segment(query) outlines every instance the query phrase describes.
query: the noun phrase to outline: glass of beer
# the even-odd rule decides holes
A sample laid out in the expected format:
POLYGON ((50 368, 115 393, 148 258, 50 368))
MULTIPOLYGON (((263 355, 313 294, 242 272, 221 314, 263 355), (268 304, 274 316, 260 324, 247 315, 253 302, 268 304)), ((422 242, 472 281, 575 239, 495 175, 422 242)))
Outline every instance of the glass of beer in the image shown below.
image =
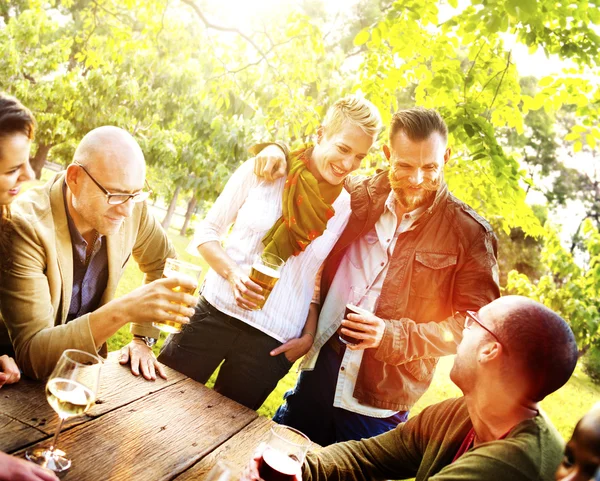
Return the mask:
POLYGON ((301 474, 301 467, 311 442, 308 437, 296 429, 283 425, 276 424, 272 426, 267 444, 259 462, 259 474, 263 481, 294 481, 294 476, 301 474))
MULTIPOLYGON (((375 312, 375 310, 379 296, 372 292, 354 287, 351 287, 349 300, 345 308, 344 319, 348 319, 348 314, 353 314, 364 315, 375 312)), ((339 338, 345 344, 354 346, 361 343, 362 340, 350 335, 345 335, 340 333, 339 338)))
POLYGON ((46 448, 38 448, 26 451, 26 458, 30 461, 40 465, 57 473, 67 470, 71 465, 71 460, 67 458, 64 452, 56 449, 57 441, 64 420, 84 413, 92 406, 96 399, 100 375, 101 359, 94 355, 80 350, 70 349, 63 352, 46 385, 46 396, 49 403, 59 416, 60 420, 50 446, 46 448))
MULTIPOLYGON (((202 268, 193 264, 171 258, 167 258, 162 277, 167 278, 177 275, 179 277, 187 277, 194 283, 198 283, 202 272, 202 268)), ((177 333, 181 331, 182 325, 181 323, 173 321, 163 321, 159 322, 154 322, 153 325, 162 331, 169 333, 177 333)), ((193 295, 195 290, 188 289, 181 286, 178 286, 172 289, 176 292, 184 292, 193 295)))
POLYGON ((272 290, 279 279, 281 270, 285 262, 279 257, 273 254, 263 252, 262 254, 257 255, 251 269, 250 279, 257 284, 263 289, 262 294, 265 299, 261 301, 244 296, 249 300, 258 306, 254 310, 259 310, 263 308, 272 290))

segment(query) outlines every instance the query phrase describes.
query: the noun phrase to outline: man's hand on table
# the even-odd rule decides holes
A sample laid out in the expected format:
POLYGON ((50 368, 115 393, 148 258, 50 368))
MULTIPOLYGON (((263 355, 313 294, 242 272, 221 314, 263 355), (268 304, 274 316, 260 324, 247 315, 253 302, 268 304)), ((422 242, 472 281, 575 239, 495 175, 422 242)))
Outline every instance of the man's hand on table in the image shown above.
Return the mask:
POLYGON ((10 384, 18 382, 20 379, 20 371, 16 363, 13 358, 3 354, 0 358, 0 388, 5 384, 10 384))
MULTIPOLYGON (((267 444, 263 442, 259 444, 259 445, 253 454, 251 459, 249 463, 241 474, 240 481, 263 481, 259 474, 259 470, 262 456, 262 454, 267 447, 267 444)), ((301 471, 294 476, 294 481, 302 481, 301 471)))
POLYGON ((57 481, 60 479, 52 472, 35 464, 13 456, 0 452, 0 481, 57 481))
POLYGON ((131 372, 136 376, 140 376, 140 369, 144 378, 148 380, 155 380, 157 371, 162 379, 167 379, 166 373, 163 365, 157 361, 156 357, 150 348, 146 345, 144 341, 140 339, 134 339, 127 345, 122 348, 120 354, 119 363, 124 365, 131 361, 131 372))
POLYGON ((268 146, 261 151, 255 158, 254 173, 257 177, 261 177, 267 180, 272 181, 284 176, 287 174, 287 164, 284 153, 281 148, 274 144, 268 146))

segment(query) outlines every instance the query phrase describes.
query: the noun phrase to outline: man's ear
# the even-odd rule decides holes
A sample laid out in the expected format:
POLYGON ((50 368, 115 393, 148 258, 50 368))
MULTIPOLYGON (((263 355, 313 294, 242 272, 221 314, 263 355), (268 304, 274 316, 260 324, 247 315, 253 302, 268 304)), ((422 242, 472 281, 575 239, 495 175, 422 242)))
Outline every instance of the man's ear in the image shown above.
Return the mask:
POLYGON ((70 164, 67 168, 65 177, 65 181, 69 190, 76 195, 78 195, 80 189, 81 183, 79 175, 81 168, 74 164, 70 164))
POLYGON ((493 361, 499 358, 503 351, 502 345, 497 341, 490 341, 480 346, 478 354, 478 363, 485 363, 493 361))
POLYGON ((389 147, 387 146, 389 145, 384 144, 383 147, 383 151, 386 158, 389 161, 391 157, 391 152, 389 147))
POLYGON ((451 154, 451 148, 448 147, 445 152, 444 155, 444 164, 446 164, 450 158, 451 154))

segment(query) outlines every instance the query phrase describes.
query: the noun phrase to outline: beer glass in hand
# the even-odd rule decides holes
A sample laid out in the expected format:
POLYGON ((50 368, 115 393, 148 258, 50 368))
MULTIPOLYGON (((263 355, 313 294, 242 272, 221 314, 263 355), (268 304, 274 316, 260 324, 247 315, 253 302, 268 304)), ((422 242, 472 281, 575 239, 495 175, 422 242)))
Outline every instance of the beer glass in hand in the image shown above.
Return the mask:
POLYGON ((311 442, 308 437, 296 429, 283 425, 275 425, 271 427, 269 439, 260 459, 258 468, 260 477, 263 481, 294 481, 296 476, 301 474, 301 467, 307 451, 310 446, 311 442))
MULTIPOLYGON (((355 287, 351 287, 349 300, 346 306, 343 318, 348 319, 348 314, 354 314, 363 315, 375 312, 376 305, 378 300, 378 295, 374 293, 361 289, 355 287)), ((345 344, 354 346, 359 344, 363 341, 351 335, 342 334, 340 330, 339 339, 345 344)), ((341 326, 347 330, 349 328, 341 326)))
POLYGON ((258 300, 244 296, 244 297, 258 306, 254 310, 259 310, 263 308, 272 290, 279 279, 281 270, 285 262, 279 257, 273 254, 263 252, 262 254, 257 255, 251 269, 250 279, 262 288, 262 292, 263 300, 258 300))
MULTIPOLYGON (((167 278, 175 276, 189 278, 193 284, 197 284, 202 272, 202 268, 193 264, 171 258, 167 258, 163 273, 163 278, 167 278)), ((159 322, 154 322, 153 325, 162 331, 169 333, 177 333, 181 331, 182 325, 181 323, 173 321, 163 321, 159 322)), ((194 295, 195 290, 188 289, 182 286, 178 286, 172 289, 176 292, 184 292, 191 295, 194 295)))
POLYGON ((49 403, 59 416, 60 420, 49 448, 39 448, 26 452, 26 458, 31 461, 57 473, 67 470, 71 465, 71 460, 65 457, 65 453, 56 449, 57 440, 64 420, 84 413, 91 407, 96 398, 99 383, 101 359, 95 355, 80 350, 70 349, 63 352, 46 385, 46 396, 49 403))

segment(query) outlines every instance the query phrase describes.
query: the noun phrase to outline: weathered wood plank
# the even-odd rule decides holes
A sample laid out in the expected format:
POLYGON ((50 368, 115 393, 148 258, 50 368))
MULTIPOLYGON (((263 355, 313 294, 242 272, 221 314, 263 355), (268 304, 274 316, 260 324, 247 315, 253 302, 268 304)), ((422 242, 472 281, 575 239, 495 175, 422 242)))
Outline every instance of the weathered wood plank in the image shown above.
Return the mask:
MULTIPOLYGON (((246 467, 255 450, 261 442, 268 440, 270 428, 276 423, 265 417, 259 417, 241 431, 220 446, 189 469, 174 479, 177 481, 192 481, 204 479, 218 461, 222 461, 230 467, 232 471, 232 480, 239 479, 242 472, 246 467)), ((320 445, 312 443, 309 451, 315 451, 321 449, 320 445)))
MULTIPOLYGON (((137 377, 132 375, 129 366, 121 366, 118 361, 118 352, 111 352, 102 367, 100 387, 96 404, 84 415, 73 418, 66 421, 63 428, 80 424, 149 394, 163 389, 184 379, 184 375, 170 368, 166 368, 168 380, 159 378, 155 381, 147 381, 141 376, 137 377)), ((3 386, 0 402, 0 412, 52 435, 58 423, 58 417, 47 402, 45 395, 45 383, 26 379, 22 379, 18 384, 3 386)))
POLYGON ((36 429, 24 424, 19 421, 2 414, 0 414, 0 451, 5 452, 10 452, 21 448, 25 446, 39 441, 47 437, 46 434, 36 429))
POLYGON ((194 481, 204 479, 217 462, 217 460, 225 462, 232 470, 232 480, 239 479, 241 472, 247 465, 250 458, 254 451, 261 441, 267 441, 270 427, 275 423, 266 417, 259 417, 250 424, 216 449, 202 459, 188 470, 176 477, 176 481, 194 481))
POLYGON ((74 463, 67 474, 60 478, 65 481, 127 480, 131 481, 168 480, 187 469, 258 417, 256 413, 228 399, 192 380, 188 379, 95 419, 83 425, 77 426, 62 434, 58 443, 59 448, 67 453, 74 463))

